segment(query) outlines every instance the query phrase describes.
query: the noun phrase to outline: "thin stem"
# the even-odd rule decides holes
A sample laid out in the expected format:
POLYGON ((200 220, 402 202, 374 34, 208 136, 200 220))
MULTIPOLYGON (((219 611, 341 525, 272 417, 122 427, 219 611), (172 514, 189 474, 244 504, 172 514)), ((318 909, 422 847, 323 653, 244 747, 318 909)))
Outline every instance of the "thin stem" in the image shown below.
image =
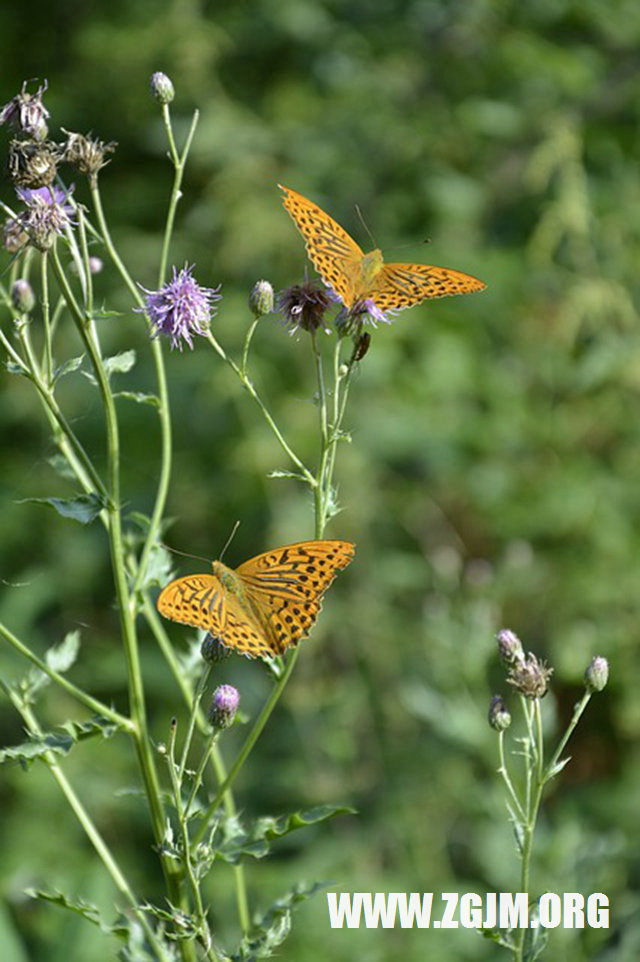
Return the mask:
POLYGON ((552 773, 559 760, 559 759, 576 727, 579 720, 591 698, 591 693, 585 691, 580 701, 576 705, 570 722, 561 740, 551 758, 544 773, 544 778, 545 782, 552 777, 552 773))
POLYGON ((186 162, 198 122, 199 112, 195 110, 182 154, 178 156, 174 139, 168 104, 163 104, 162 108, 163 118, 170 148, 170 154, 174 167, 174 181, 168 209, 159 269, 159 286, 163 285, 165 281, 168 255, 178 202, 181 197, 181 186, 186 162))
MULTIPOLYGON (((58 282, 90 358, 104 407, 107 435, 109 498, 107 506, 109 518, 108 531, 112 568, 120 617, 123 644, 127 668, 130 709, 132 720, 135 726, 133 737, 147 795, 156 844, 160 845, 164 834, 165 815, 157 772, 148 733, 144 692, 135 623, 134 605, 128 589, 121 524, 120 491, 120 459, 119 432, 114 400, 95 335, 89 328, 90 318, 81 313, 69 287, 54 246, 52 252, 54 268, 58 282)), ((164 855, 161 860, 171 898, 177 906, 182 904, 177 867, 164 855)), ((182 943, 183 954, 192 953, 187 943, 182 943)))
POLYGON ((214 336, 209 331, 207 338, 220 357, 227 363, 238 377, 244 387, 256 403, 283 450, 302 475, 305 481, 314 489, 317 484, 317 480, 292 450, 287 443, 268 410, 259 396, 251 380, 224 350, 214 336))
POLYGON ((208 681, 212 671, 212 665, 207 663, 202 673, 195 692, 186 736, 184 742, 178 774, 179 783, 182 784, 186 767, 188 756, 194 733, 201 701, 206 689, 208 681))
MULTIPOLYGON (((119 892, 123 895, 140 924, 156 955, 159 962, 169 962, 169 957, 164 947, 157 937, 127 880, 90 816, 75 792, 66 776, 60 767, 53 752, 46 752, 43 757, 44 762, 61 789, 71 808, 119 892)), ((1 683, 3 688, 22 717, 30 733, 41 737, 43 732, 29 706, 25 704, 9 686, 1 683)))
POLYGON ((181 783, 175 758, 175 743, 177 726, 175 718, 172 723, 167 757, 169 774, 173 792, 174 802, 181 837, 183 861, 187 878, 195 907, 195 912, 200 932, 200 936, 208 959, 217 962, 217 956, 212 945, 210 931, 203 904, 200 889, 192 861, 187 818, 182 802, 181 783))
POLYGON ((51 385, 53 377, 52 336, 50 321, 50 310, 48 276, 48 262, 47 251, 42 253, 41 262, 41 295, 42 313, 44 325, 45 338, 44 357, 44 366, 46 374, 46 384, 51 385))
POLYGON ((62 689, 93 713, 106 718, 125 731, 133 733, 134 727, 130 719, 104 704, 76 686, 65 677, 50 667, 34 653, 2 623, 0 623, 0 634, 13 648, 45 674, 62 689))
POLYGON ((505 783, 509 796, 516 807, 518 816, 524 819, 524 809, 509 775, 506 763, 504 748, 504 731, 499 731, 498 742, 499 759, 500 763, 498 771, 505 783))
POLYGON ((299 654, 299 648, 295 648, 290 656, 283 673, 274 686, 271 693, 254 724, 225 780, 218 790, 214 799, 204 813, 202 825, 194 837, 193 845, 202 841, 207 831, 209 822, 219 805, 224 795, 231 786, 249 755, 273 711, 292 673, 299 654))

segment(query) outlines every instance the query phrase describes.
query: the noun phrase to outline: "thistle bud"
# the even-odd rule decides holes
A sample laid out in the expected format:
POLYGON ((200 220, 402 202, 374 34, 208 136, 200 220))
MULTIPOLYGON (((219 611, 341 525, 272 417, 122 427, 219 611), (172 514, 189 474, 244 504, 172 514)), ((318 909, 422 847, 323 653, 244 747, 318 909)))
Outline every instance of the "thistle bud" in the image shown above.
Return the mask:
POLYGON ((514 632, 508 629, 502 629, 497 636, 497 641, 500 657, 505 667, 510 668, 515 665, 524 660, 524 650, 519 638, 514 632))
POLYGON ((203 660, 210 663, 217 663, 226 660, 231 654, 231 650, 223 644, 220 638, 208 633, 203 640, 200 651, 203 660))
POLYGON ((169 77, 162 72, 155 72, 151 77, 150 84, 152 93, 156 100, 163 104, 168 104, 173 101, 175 94, 174 87, 169 77))
POLYGON ((35 305, 35 296, 32 288, 28 281, 24 279, 17 279, 12 286, 11 291, 11 299, 14 306, 19 313, 24 314, 30 313, 35 305))
POLYGON ((58 147, 50 142, 36 142, 17 140, 13 139, 10 143, 7 164, 10 177, 16 186, 34 189, 51 185, 56 176, 59 157, 58 147))
POLYGON ((494 730, 499 732, 504 731, 511 725, 511 716, 501 695, 497 695, 492 697, 490 704, 488 715, 488 720, 490 725, 494 730))
POLYGON ((207 716, 210 723, 215 731, 220 731, 228 727, 232 724, 238 708, 240 696, 238 690, 233 686, 224 684, 217 687, 214 692, 207 716))
POLYGON ((353 337, 354 343, 354 348, 352 358, 352 362, 361 361, 368 351, 371 343, 371 333, 363 331, 353 337))
POLYGON ((529 653, 526 658, 510 667, 507 679, 508 683, 514 686, 521 694, 530 699, 542 698, 546 694, 553 670, 544 662, 538 660, 535 655, 529 653))
POLYGON ((272 286, 268 281, 260 280, 254 286, 249 298, 249 305, 252 312, 256 318, 267 315, 272 313, 274 309, 274 291, 272 286))
POLYGON ((608 682, 609 672, 608 660, 601 656, 595 656, 590 663, 585 672, 585 686, 588 693, 593 693, 602 691, 608 682))

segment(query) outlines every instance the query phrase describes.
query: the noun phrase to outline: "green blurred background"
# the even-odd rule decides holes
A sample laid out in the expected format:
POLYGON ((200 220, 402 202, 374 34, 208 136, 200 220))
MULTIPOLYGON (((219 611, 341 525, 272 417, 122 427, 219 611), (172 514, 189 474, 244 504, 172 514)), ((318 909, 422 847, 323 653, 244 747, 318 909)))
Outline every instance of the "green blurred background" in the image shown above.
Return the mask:
MULTIPOLYGON (((246 813, 275 814, 326 801, 352 803, 360 813, 288 838, 270 860, 247 867, 253 909, 264 908, 299 878, 332 880, 347 891, 483 891, 517 890, 519 870, 497 776, 496 738, 485 722, 489 697, 505 688, 492 636, 507 625, 556 669, 545 707, 551 739, 568 722, 590 656, 604 654, 612 665, 609 688, 593 700, 570 746, 572 761, 549 792, 536 841, 533 886, 540 891, 605 891, 612 903, 610 931, 553 932, 549 958, 627 962, 640 951, 638 556, 640 549, 640 360, 636 300, 639 253, 640 5, 629 0, 446 1, 442 0, 254 0, 246 3, 36 2, 0 8, 0 103, 10 100, 26 77, 48 78, 52 130, 89 131, 120 146, 101 178, 104 205, 120 250, 138 281, 154 286, 171 175, 159 113, 148 92, 149 75, 160 68, 175 81, 175 126, 184 133, 194 107, 202 111, 179 212, 171 262, 195 262, 201 284, 224 284, 215 334, 236 356, 249 320, 245 299, 255 280, 266 276, 277 290, 305 276, 304 244, 280 204, 277 181, 296 188, 326 209, 369 249, 355 203, 387 259, 428 261, 474 273, 488 283, 485 293, 423 304, 376 331, 353 387, 346 422, 354 443, 340 447, 337 478, 343 510, 327 534, 357 541, 357 560, 335 584, 282 703, 238 784, 238 802, 246 813)), ((4 373, 0 409, 1 619, 40 651, 79 627, 85 645, 72 677, 104 699, 125 706, 124 674, 105 537, 17 499, 71 493, 47 462, 54 451, 30 384, 4 373)), ((272 546, 313 535, 312 508, 305 489, 265 475, 287 463, 234 376, 202 341, 194 352, 167 356, 175 432, 170 544, 215 558, 237 519, 242 522, 228 558, 232 564, 272 546)), ((93 962, 108 956, 93 928, 22 895, 25 886, 58 887, 110 907, 114 892, 45 769, 4 766, 0 786, 4 959, 93 962)), ((142 894, 161 897, 143 804, 116 789, 135 784, 135 764, 123 738, 79 746, 64 766, 142 894)), ((280 958, 349 960, 495 959, 499 953, 471 931, 331 931, 322 894, 302 907, 280 958)), ((277 320, 266 319, 256 337, 253 371, 279 423, 306 459, 316 451, 312 357, 306 339, 289 338, 277 320)), ((150 511, 160 454, 153 409, 122 403, 126 499, 132 510, 150 511)), ((123 315, 102 323, 108 350, 137 349, 140 361, 121 386, 154 390, 146 337, 113 270, 96 278, 97 299, 123 315)), ((104 428, 93 387, 79 375, 65 379, 60 397, 85 444, 101 463, 104 428)), ((185 715, 167 671, 150 641, 143 655, 154 739, 165 739, 171 714, 185 715)), ((234 659, 220 676, 239 685, 247 713, 256 712, 270 686, 261 666, 234 659)), ((229 869, 220 867, 211 894, 214 917, 229 945, 236 939, 229 869)), ((52 690, 41 710, 52 726, 77 713, 76 705, 52 690)), ((21 741, 21 724, 5 702, 0 708, 4 742, 21 741)), ((14 678, 26 667, 3 650, 2 672, 14 678)), ((61 353, 80 353, 72 331, 62 333, 61 353)), ((175 627, 176 644, 184 645, 189 632, 175 627)))

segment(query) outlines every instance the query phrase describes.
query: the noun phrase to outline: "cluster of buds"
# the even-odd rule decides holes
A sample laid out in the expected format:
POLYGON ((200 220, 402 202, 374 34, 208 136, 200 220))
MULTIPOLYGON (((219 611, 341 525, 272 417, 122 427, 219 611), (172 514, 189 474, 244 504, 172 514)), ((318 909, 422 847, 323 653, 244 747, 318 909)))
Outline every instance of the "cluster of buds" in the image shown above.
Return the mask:
MULTIPOLYGON (((553 669, 530 652, 526 655, 519 637, 512 630, 504 629, 497 634, 497 644, 500 658, 507 671, 507 681, 515 690, 528 699, 540 699, 547 693, 553 669)), ((595 656, 587 667, 584 677, 586 691, 590 694, 604 689, 608 679, 608 661, 600 656, 595 656)), ((496 694, 491 700, 488 716, 489 724, 497 731, 503 731, 511 724, 511 717, 501 696, 496 694)))

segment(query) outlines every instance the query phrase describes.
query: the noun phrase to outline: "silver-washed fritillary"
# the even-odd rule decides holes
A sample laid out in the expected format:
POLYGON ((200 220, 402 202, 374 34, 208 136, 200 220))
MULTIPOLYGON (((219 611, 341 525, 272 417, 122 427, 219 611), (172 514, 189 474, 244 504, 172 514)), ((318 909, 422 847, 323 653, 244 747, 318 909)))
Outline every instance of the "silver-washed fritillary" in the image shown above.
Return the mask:
POLYGON ((479 279, 456 270, 423 264, 395 263, 385 264, 381 251, 377 249, 366 254, 342 227, 318 206, 294 190, 278 185, 284 192, 284 205, 305 240, 308 255, 325 282, 332 287, 349 310, 370 298, 381 311, 396 310, 413 306, 426 299, 483 290, 486 285, 479 279))
POLYGON ((354 544, 339 540, 314 540, 280 547, 254 557, 233 570, 218 560, 212 563, 212 574, 193 574, 173 581, 163 589, 157 601, 159 614, 171 620, 206 630, 225 646, 249 657, 280 655, 308 634, 320 610, 322 596, 338 572, 349 564, 354 555, 354 544))

